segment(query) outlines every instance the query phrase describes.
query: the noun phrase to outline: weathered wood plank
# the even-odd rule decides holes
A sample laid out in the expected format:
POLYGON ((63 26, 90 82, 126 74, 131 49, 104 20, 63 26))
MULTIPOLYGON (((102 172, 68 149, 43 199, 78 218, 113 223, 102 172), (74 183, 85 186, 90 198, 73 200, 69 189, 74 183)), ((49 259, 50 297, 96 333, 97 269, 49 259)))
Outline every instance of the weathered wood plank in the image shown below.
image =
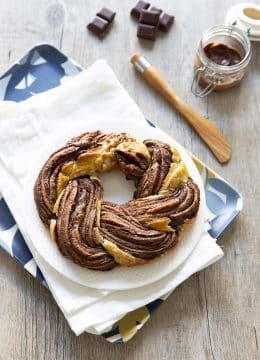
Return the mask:
POLYGON ((52 359, 131 359, 136 360, 161 359, 238 360, 257 359, 259 355, 258 349, 260 328, 259 311, 259 274, 260 252, 259 245, 260 229, 258 225, 259 211, 257 202, 260 198, 259 182, 260 156, 259 116, 260 110, 260 47, 255 44, 253 58, 248 74, 241 87, 221 94, 213 94, 206 100, 197 99, 190 92, 193 62, 197 44, 204 30, 211 25, 223 22, 227 10, 231 5, 243 1, 223 0, 174 1, 162 0, 153 3, 176 15, 176 22, 169 35, 161 35, 154 45, 139 42, 135 35, 136 25, 129 15, 129 11, 135 1, 106 0, 106 6, 118 10, 114 27, 106 39, 100 41, 85 30, 85 25, 104 4, 102 1, 63 0, 0 0, 0 72, 4 70, 15 60, 36 43, 44 42, 53 44, 87 68, 96 58, 106 58, 123 84, 146 115, 190 150, 239 188, 245 199, 244 210, 236 223, 232 225, 221 240, 226 256, 218 263, 191 278, 178 288, 139 334, 125 346, 113 346, 100 338, 85 334, 77 338, 70 330, 49 293, 39 285, 4 253, 0 251, 0 306, 0 360, 19 359, 37 360, 52 359), (129 64, 130 57, 134 51, 143 52, 161 71, 180 95, 203 114, 213 119, 231 141, 234 157, 228 165, 221 167, 194 133, 170 107, 166 102, 147 86, 129 64))

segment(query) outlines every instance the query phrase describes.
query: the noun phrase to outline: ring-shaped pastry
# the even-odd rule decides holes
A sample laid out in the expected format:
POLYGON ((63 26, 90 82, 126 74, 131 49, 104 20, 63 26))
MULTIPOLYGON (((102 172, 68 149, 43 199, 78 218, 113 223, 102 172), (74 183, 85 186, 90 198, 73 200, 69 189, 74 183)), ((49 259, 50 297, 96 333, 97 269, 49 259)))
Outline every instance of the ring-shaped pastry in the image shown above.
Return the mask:
POLYGON ((72 139, 63 147, 52 154, 42 168, 34 186, 34 196, 40 218, 49 231, 52 238, 56 243, 61 253, 75 263, 93 270, 109 270, 118 265, 129 266, 145 263, 167 252, 176 245, 187 228, 196 215, 199 207, 200 197, 199 188, 189 176, 186 168, 176 149, 169 145, 157 140, 147 140, 141 142, 124 133, 116 134, 105 134, 100 131, 86 133, 72 139), (98 177, 99 173, 109 171, 115 169, 119 169, 125 174, 127 179, 135 182, 136 190, 132 200, 127 203, 118 205, 107 201, 103 201, 103 187, 98 177))

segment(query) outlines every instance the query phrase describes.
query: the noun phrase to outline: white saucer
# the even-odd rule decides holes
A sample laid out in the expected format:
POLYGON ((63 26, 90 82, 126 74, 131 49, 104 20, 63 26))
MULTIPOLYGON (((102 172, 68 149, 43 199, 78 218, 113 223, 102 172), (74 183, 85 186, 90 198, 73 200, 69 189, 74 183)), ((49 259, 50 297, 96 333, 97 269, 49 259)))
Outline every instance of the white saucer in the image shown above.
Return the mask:
MULTIPOLYGON (((41 155, 33 165, 30 174, 27 179, 25 195, 26 213, 25 215, 27 231, 29 239, 28 244, 32 251, 36 251, 38 256, 40 256, 53 268, 67 278, 75 282, 88 287, 107 290, 123 290, 136 288, 150 284, 159 280, 173 271, 184 262, 194 249, 200 238, 203 231, 206 217, 206 206, 204 189, 200 175, 192 160, 182 146, 165 133, 158 128, 154 128, 147 124, 133 121, 126 122, 111 120, 96 120, 93 121, 88 120, 87 125, 75 126, 68 132, 60 134, 59 138, 51 141, 48 147, 44 149, 41 155), (174 145, 180 153, 188 169, 190 175, 199 186, 201 194, 201 198, 200 207, 196 218, 189 230, 180 243, 171 251, 145 265, 135 266, 131 268, 119 267, 107 272, 102 272, 90 270, 79 266, 61 255, 56 245, 51 239, 49 233, 45 228, 39 218, 33 196, 33 186, 41 167, 51 153, 56 150, 72 137, 87 131, 92 131, 97 129, 107 132, 127 132, 133 136, 141 140, 152 138, 161 140, 174 145)), ((127 187, 126 180, 118 178, 118 187, 121 180, 122 181, 121 188, 127 187)), ((108 185, 104 178, 104 188, 108 185)), ((111 194, 107 193, 111 200, 111 194)), ((125 194, 126 198, 130 195, 125 194)))

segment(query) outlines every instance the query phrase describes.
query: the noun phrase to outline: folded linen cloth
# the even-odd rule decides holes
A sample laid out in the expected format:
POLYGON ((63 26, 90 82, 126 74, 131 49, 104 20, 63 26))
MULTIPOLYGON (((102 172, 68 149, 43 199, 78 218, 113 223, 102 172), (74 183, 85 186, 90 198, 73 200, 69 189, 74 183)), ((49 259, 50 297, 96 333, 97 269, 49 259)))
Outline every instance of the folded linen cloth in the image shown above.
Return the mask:
POLYGON ((99 333, 126 313, 146 304, 172 290, 192 274, 209 265, 220 258, 223 254, 221 249, 209 235, 205 233, 188 259, 174 272, 155 284, 136 290, 110 292, 92 289, 72 282, 61 275, 51 268, 30 245, 23 216, 23 188, 28 169, 26 165, 31 163, 32 158, 39 146, 44 146, 48 141, 48 136, 59 133, 60 128, 73 129, 85 123, 87 128, 88 118, 119 119, 123 121, 145 121, 141 112, 123 88, 110 68, 104 60, 99 60, 87 70, 79 74, 56 89, 35 96, 21 103, 1 102, 0 115, 0 189, 24 236, 27 241, 31 251, 47 282, 52 293, 73 331, 78 335, 86 330, 90 332, 99 333))
POLYGON ((85 329, 95 323, 94 329, 104 331, 103 327, 100 328, 98 325, 106 321, 113 319, 115 322, 125 314, 138 308, 159 298, 170 291, 174 290, 180 284, 194 273, 210 265, 214 262, 222 257, 222 251, 212 238, 209 235, 205 234, 201 239, 195 249, 190 256, 177 270, 155 283, 145 286, 141 288, 124 291, 116 291, 103 297, 100 301, 93 303, 70 316, 68 320, 69 324, 76 334, 82 333, 85 329))

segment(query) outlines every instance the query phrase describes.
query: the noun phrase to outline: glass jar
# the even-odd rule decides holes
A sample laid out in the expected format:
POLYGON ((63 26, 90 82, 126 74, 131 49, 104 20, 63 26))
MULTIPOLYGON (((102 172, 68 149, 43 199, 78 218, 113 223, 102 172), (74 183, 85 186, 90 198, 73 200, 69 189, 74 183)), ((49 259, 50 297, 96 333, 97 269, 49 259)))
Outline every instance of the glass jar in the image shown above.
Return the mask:
POLYGON ((232 25, 218 25, 212 27, 205 32, 199 44, 195 61, 195 72, 191 88, 191 90, 196 96, 203 97, 207 95, 214 90, 215 91, 219 91, 227 89, 240 84, 246 70, 251 58, 251 44, 249 39, 245 32, 232 25), (206 54, 205 48, 211 44, 220 44, 221 46, 225 46, 238 54, 240 58, 239 62, 233 65, 222 65, 212 61, 206 54), (203 89, 199 89, 199 84, 203 89))

